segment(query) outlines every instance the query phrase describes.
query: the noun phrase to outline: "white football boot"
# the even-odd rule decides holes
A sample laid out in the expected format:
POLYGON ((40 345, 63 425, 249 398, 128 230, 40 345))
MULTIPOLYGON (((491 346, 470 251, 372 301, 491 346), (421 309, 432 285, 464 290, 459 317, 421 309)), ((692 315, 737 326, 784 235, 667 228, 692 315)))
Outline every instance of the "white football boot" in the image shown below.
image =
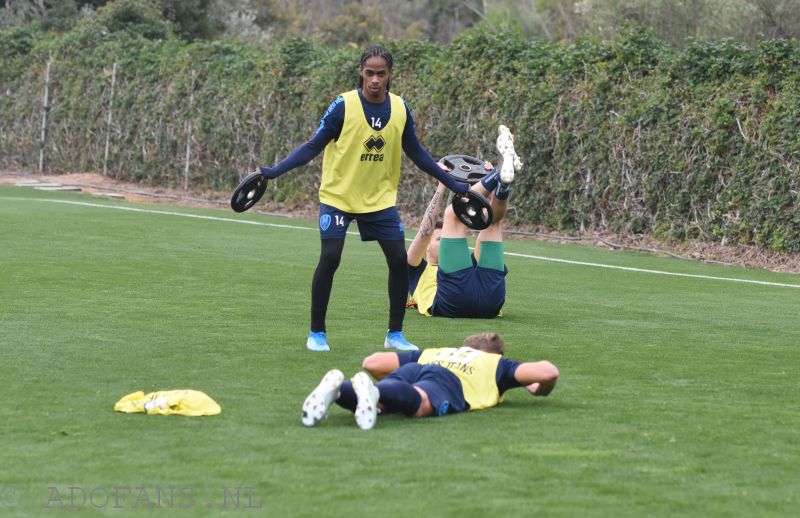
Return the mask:
POLYGON ((519 157, 516 153, 514 147, 514 137, 507 126, 501 125, 498 128, 498 135, 496 143, 498 151, 501 155, 503 159, 500 171, 500 182, 505 185, 511 184, 514 179, 515 171, 519 171, 522 168, 523 164, 519 157))
POLYGON ((363 372, 358 372, 352 379, 352 385, 357 397, 357 405, 355 413, 355 418, 357 426, 363 430, 370 430, 376 425, 378 410, 379 392, 368 375, 363 372))
POLYGON ((344 376, 342 372, 336 369, 328 371, 317 387, 308 395, 303 404, 302 411, 302 423, 307 427, 312 427, 326 418, 330 407, 340 394, 340 388, 344 380, 344 376))

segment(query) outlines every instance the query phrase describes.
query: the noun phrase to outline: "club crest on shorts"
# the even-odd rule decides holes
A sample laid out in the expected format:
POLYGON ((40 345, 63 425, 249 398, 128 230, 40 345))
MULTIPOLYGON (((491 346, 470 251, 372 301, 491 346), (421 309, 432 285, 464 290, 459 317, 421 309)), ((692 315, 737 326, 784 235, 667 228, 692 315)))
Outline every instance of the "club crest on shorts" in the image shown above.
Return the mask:
POLYGON ((331 218, 329 214, 325 214, 320 217, 319 225, 320 224, 321 231, 326 231, 330 226, 331 222, 331 218))

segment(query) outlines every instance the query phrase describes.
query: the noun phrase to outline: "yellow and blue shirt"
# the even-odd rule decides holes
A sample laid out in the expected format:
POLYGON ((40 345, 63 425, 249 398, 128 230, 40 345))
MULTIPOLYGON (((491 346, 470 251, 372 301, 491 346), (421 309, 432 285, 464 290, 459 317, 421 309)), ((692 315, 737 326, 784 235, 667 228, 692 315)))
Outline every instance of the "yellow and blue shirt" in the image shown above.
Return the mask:
MULTIPOLYGON (((478 266, 472 256, 473 267, 447 273, 439 269, 438 265, 430 265, 424 258, 417 267, 409 265, 409 302, 416 307, 419 313, 425 316, 437 316, 455 318, 491 318, 502 315, 501 309, 505 302, 505 279, 507 268, 502 271, 478 266)), ((440 259, 443 252, 440 247, 440 259)))
POLYGON ((415 305, 419 313, 425 316, 431 316, 430 309, 432 308, 437 292, 437 285, 438 265, 431 265, 423 258, 421 262, 417 267, 409 266, 409 301, 415 305))
POLYGON ((502 395, 508 389, 521 386, 515 379, 514 374, 520 362, 504 358, 498 354, 488 353, 467 347, 458 348, 433 348, 407 353, 397 353, 401 367, 407 363, 415 362, 421 365, 438 365, 459 379, 465 401, 471 411, 495 406, 502 401, 502 395))
POLYGON ((288 156, 271 167, 260 167, 265 178, 274 179, 293 169, 306 164, 325 149, 327 155, 323 160, 323 176, 319 201, 345 212, 357 214, 377 211, 393 206, 396 199, 401 149, 415 165, 453 190, 467 187, 442 170, 417 139, 411 110, 401 97, 389 92, 382 103, 371 103, 366 100, 359 89, 339 95, 328 107, 313 137, 293 150, 288 156), (346 175, 356 172, 351 178, 346 175), (369 191, 370 186, 377 190, 369 191), (367 166, 361 171, 361 165, 367 166))
POLYGON ((391 116, 379 129, 368 122, 357 90, 342 94, 344 105, 344 122, 338 139, 331 140, 325 148, 321 186, 319 190, 320 202, 333 206, 343 211, 355 214, 373 212, 395 206, 400 173, 400 160, 402 153, 402 141, 406 120, 406 111, 402 98, 389 92, 391 116))

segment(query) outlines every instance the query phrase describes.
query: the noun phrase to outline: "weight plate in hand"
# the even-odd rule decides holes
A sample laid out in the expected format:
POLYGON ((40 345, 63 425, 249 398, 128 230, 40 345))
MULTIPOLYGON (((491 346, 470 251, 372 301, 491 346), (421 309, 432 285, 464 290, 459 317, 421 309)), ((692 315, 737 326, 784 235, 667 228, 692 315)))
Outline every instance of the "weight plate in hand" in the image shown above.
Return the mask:
POLYGON ((447 155, 439 161, 448 167, 447 173, 452 177, 458 181, 474 184, 478 182, 489 173, 484 167, 484 161, 475 157, 464 155, 447 155))
POLYGON ((246 211, 254 205, 262 197, 266 190, 267 180, 263 178, 260 172, 254 172, 243 179, 237 187, 232 196, 231 201, 231 206, 234 211, 238 212, 242 212, 246 211))

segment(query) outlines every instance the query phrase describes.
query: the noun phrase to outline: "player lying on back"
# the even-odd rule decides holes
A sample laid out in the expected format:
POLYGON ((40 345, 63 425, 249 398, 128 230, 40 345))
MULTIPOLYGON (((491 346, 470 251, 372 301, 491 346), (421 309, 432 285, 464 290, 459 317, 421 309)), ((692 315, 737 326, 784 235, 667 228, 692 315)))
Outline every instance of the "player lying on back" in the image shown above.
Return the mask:
POLYGON ((500 126, 497 147, 504 159, 500 171, 496 171, 488 161, 484 165, 489 174, 470 188, 490 199, 494 216, 490 225, 479 232, 473 254, 468 248, 467 237, 470 230, 458 217, 451 206, 446 206, 442 228, 436 224, 442 198, 446 194, 445 186, 440 183, 423 216, 417 233, 407 252, 409 275, 409 305, 416 307, 421 314, 428 316, 490 318, 497 316, 505 303, 507 270, 504 259, 502 222, 508 207, 508 200, 515 171, 523 166, 513 149, 513 136, 505 126, 500 126))

